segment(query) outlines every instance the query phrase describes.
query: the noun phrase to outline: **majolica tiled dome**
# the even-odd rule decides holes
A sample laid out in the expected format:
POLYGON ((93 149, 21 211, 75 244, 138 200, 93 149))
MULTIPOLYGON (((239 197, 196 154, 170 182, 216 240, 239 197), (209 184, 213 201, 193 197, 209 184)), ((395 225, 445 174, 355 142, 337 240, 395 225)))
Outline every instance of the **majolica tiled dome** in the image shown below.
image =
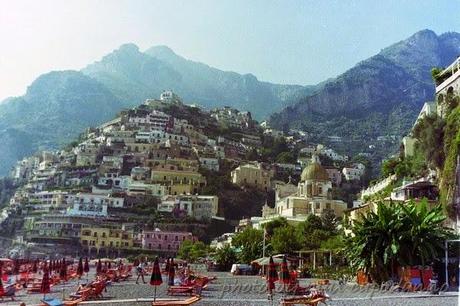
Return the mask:
POLYGON ((302 171, 301 177, 301 181, 312 180, 329 180, 329 176, 326 170, 317 162, 313 162, 302 171))

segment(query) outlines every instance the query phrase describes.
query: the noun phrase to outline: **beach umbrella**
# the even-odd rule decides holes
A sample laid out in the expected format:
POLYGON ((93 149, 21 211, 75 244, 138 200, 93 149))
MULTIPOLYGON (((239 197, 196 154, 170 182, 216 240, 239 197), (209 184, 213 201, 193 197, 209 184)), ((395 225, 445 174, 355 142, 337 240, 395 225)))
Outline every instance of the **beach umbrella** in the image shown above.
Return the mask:
POLYGON ((285 292, 286 287, 287 286, 285 285, 290 283, 290 277, 288 269, 287 261, 285 256, 284 255, 283 260, 281 266, 280 277, 280 281, 283 285, 283 292, 285 292))
POLYGON ((153 269, 150 281, 150 285, 154 286, 155 289, 154 294, 154 303, 156 299, 156 290, 158 285, 159 287, 162 283, 162 279, 161 272, 160 270, 158 257, 157 257, 154 262, 153 269))
POLYGON ((97 263, 96 270, 97 274, 101 273, 102 271, 102 263, 100 259, 99 259, 97 263))
POLYGON ((165 271, 168 272, 169 272, 170 266, 170 260, 171 259, 167 258, 165 266, 165 271))
POLYGON ((65 259, 63 259, 63 262, 62 260, 61 265, 59 273, 61 279, 66 280, 67 280, 67 265, 65 261, 65 259))
POLYGON ((37 260, 35 260, 32 266, 32 271, 33 273, 37 273, 38 269, 38 267, 37 260))
POLYGON ((267 278, 268 292, 269 290, 270 295, 272 294, 272 290, 275 289, 275 284, 274 284, 278 279, 278 275, 277 273, 275 264, 272 257, 270 256, 268 271, 267 278))
POLYGON ((290 277, 288 269, 287 261, 286 257, 283 257, 283 261, 281 265, 280 282, 284 284, 288 284, 290 281, 290 277))
POLYGON ((50 293, 50 285, 49 270, 46 268, 45 268, 41 284, 40 291, 40 292, 44 294, 44 299, 46 295, 48 293, 50 293))
POLYGON ((111 269, 111 262, 108 262, 108 269, 111 269))
POLYGON ((19 275, 20 265, 19 261, 17 258, 14 262, 14 266, 13 273, 17 275, 18 273, 19 275))
POLYGON ((2 266, 0 266, 0 296, 3 296, 5 292, 4 289, 2 281, 2 266))
POLYGON ((174 263, 174 259, 172 258, 171 257, 170 262, 168 274, 168 284, 169 286, 173 286, 174 284, 175 272, 174 263))
POLYGON ((77 274, 79 278, 83 275, 84 271, 83 263, 83 259, 80 257, 77 268, 77 274))
POLYGON ((136 258, 133 263, 133 266, 136 267, 139 265, 139 260, 136 258))
POLYGON ((84 264, 84 268, 83 269, 85 273, 88 273, 90 269, 89 266, 89 262, 87 257, 86 256, 84 264))

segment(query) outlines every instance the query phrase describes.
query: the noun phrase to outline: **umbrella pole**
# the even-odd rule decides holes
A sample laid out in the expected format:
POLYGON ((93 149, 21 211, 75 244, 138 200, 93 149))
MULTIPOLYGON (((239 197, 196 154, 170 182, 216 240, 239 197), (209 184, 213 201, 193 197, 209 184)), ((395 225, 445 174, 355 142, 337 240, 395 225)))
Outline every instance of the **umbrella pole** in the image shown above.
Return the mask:
POLYGON ((157 286, 154 286, 154 303, 156 300, 156 292, 157 286))

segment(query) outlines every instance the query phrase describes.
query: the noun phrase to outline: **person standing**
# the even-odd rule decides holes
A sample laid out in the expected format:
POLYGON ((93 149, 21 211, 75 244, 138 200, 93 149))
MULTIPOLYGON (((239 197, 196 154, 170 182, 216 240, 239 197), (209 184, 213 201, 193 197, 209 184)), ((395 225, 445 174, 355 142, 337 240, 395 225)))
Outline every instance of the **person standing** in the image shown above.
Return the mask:
POLYGON ((143 258, 140 261, 139 265, 136 267, 137 273, 136 285, 138 283, 140 277, 145 285, 146 283, 144 278, 145 272, 145 262, 143 258))

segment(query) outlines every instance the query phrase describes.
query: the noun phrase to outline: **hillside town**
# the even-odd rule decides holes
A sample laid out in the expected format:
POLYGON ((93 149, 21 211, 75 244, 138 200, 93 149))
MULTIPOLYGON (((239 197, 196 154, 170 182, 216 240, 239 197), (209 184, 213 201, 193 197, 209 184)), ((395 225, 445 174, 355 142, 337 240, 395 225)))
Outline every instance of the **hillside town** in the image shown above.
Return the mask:
MULTIPOLYGON (((209 172, 218 172, 223 163, 232 165, 226 179, 239 188, 253 188, 274 196, 272 208, 265 203, 258 216, 252 216, 250 223, 257 227, 279 216, 298 222, 304 221, 309 214, 321 215, 324 210, 332 210, 337 218, 341 218, 348 207, 347 203, 332 197, 332 186, 339 188, 343 184, 360 184, 366 168, 362 163, 348 161, 350 157, 340 155, 333 150, 322 145, 308 143, 302 133, 293 132, 288 134, 272 129, 265 124, 261 125, 251 118, 251 114, 228 107, 213 109, 208 112, 197 107, 184 105, 180 98, 171 91, 164 91, 158 99, 147 99, 143 105, 121 112, 118 117, 97 127, 89 128, 81 137, 62 150, 40 152, 17 163, 10 175, 18 187, 7 209, 13 216, 20 216, 23 220, 12 239, 24 244, 21 251, 52 245, 63 252, 104 255, 130 253, 133 249, 175 255, 182 241, 202 239, 208 240, 216 237, 196 237, 197 233, 182 230, 195 221, 203 227, 212 222, 234 224, 236 220, 226 218, 217 195, 205 192, 209 172), (266 139, 281 141, 286 144, 286 151, 274 162, 261 162, 257 151, 266 139), (185 112, 198 113, 199 120, 183 119, 185 112), (287 161, 282 157, 298 150, 298 158, 289 155, 287 161), (320 157, 328 160, 330 166, 322 167, 320 157), (257 155, 250 156, 254 149, 257 155), (79 245, 79 252, 74 246, 79 245), (299 181, 295 186, 293 180, 299 181)), ((244 203, 250 207, 256 203, 244 203)))
POLYGON ((27 306, 127 305, 160 306, 199 305, 253 306, 258 305, 405 306, 460 305, 460 34, 449 13, 459 9, 453 4, 427 1, 422 6, 404 2, 352 3, 287 1, 282 3, 221 1, 206 3, 175 1, 39 2, 5 0, 4 12, 0 13, 1 52, 0 60, 0 132, 0 304, 27 306))

